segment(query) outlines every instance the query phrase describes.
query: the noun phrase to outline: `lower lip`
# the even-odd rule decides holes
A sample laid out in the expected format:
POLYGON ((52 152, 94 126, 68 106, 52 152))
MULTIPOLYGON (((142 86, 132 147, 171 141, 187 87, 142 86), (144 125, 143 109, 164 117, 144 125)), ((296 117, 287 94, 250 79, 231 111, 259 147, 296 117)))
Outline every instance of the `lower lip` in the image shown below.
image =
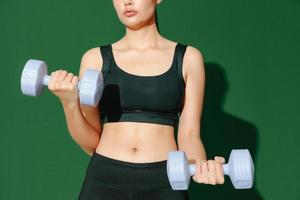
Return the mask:
POLYGON ((128 17, 132 17, 132 16, 136 15, 137 12, 125 12, 125 14, 124 15, 128 17))

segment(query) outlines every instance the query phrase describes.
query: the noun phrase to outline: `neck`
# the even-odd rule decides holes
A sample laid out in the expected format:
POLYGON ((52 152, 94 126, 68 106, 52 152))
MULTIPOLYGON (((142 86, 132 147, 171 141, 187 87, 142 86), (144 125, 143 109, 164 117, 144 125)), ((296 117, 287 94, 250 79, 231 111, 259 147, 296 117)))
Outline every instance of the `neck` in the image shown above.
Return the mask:
POLYGON ((130 27, 126 27, 126 33, 124 37, 123 38, 124 41, 128 47, 142 50, 150 47, 154 47, 158 45, 160 38, 161 40, 161 36, 159 33, 154 19, 151 23, 147 25, 142 27, 143 28, 131 29, 130 27))

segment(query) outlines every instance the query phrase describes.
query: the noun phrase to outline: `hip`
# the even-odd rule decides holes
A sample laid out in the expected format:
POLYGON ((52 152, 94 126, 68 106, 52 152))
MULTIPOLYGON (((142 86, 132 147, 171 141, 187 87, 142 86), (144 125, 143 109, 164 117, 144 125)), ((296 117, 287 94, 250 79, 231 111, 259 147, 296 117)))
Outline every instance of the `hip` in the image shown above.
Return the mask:
POLYGON ((158 162, 138 163, 134 163, 113 159, 95 152, 90 159, 89 164, 87 168, 86 173, 78 199, 82 200, 101 199, 109 200, 113 199, 124 200, 164 200, 188 200, 188 192, 184 191, 172 190, 172 189, 168 180, 166 167, 167 163, 167 160, 157 161, 158 162))

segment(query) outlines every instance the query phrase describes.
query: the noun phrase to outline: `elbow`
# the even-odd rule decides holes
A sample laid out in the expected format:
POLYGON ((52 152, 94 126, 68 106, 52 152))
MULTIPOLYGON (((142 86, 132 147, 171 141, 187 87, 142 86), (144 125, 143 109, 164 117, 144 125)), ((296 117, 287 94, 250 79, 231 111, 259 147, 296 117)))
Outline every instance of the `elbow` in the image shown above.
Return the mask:
POLYGON ((82 150, 90 156, 91 156, 95 153, 96 149, 97 148, 89 147, 83 147, 82 145, 81 149, 82 147, 82 150))
POLYGON ((92 150, 88 151, 87 150, 87 154, 90 156, 92 156, 94 154, 95 150, 90 151, 92 150))

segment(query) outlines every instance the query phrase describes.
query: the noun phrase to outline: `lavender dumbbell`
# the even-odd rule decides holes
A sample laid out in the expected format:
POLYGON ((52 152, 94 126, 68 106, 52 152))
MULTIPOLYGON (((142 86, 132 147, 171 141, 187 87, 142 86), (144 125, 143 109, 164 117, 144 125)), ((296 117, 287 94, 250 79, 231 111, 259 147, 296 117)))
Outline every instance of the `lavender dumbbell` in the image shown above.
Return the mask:
MULTIPOLYGON (((228 164, 222 164, 223 168, 224 174, 229 176, 233 185, 235 189, 247 189, 252 188, 254 176, 254 166, 252 158, 248 149, 233 149, 230 155, 228 164)), ((195 164, 189 164, 186 156, 183 151, 171 151, 168 158, 167 165, 167 173, 170 184, 173 190, 187 190, 190 182, 190 177, 195 174, 195 164)))
MULTIPOLYGON (((47 73, 47 65, 44 61, 31 59, 26 62, 26 63, 22 72, 21 79, 21 90, 24 95, 37 96, 41 94, 44 87, 48 85, 50 77, 47 73)), ((80 103, 86 105, 95 107, 99 102, 102 95, 103 89, 103 76, 101 72, 96 70, 91 69, 87 69, 83 77, 78 83, 77 87, 79 91, 79 95, 80 103)))

